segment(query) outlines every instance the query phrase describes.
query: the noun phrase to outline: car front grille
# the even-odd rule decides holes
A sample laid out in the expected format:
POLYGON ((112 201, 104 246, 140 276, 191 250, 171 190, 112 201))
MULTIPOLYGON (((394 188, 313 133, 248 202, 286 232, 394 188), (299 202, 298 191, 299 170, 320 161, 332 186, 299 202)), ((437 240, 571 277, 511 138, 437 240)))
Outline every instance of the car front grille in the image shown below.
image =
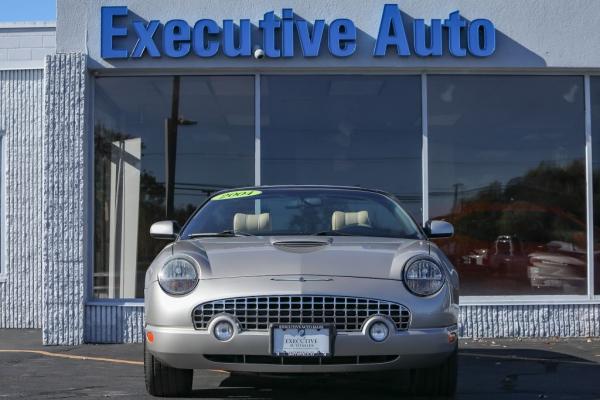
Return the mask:
POLYGON ((336 296, 291 295, 289 296, 267 296, 245 297, 216 300, 198 305, 194 310, 192 316, 194 327, 199 330, 208 328, 209 323, 214 316, 221 314, 227 314, 239 320, 242 330, 268 330, 271 324, 320 324, 335 325, 337 331, 360 331, 365 321, 370 317, 376 315, 386 316, 392 320, 398 330, 407 330, 410 323, 410 313, 407 307, 400 304, 376 299, 336 296))

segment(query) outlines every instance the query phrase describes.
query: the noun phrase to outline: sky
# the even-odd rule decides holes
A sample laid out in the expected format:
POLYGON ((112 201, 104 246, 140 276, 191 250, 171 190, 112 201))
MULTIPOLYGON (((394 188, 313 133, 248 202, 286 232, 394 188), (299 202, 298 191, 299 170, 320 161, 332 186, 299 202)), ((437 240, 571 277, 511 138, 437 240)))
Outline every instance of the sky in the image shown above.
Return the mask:
POLYGON ((0 0, 0 22, 29 21, 52 21, 56 20, 56 0, 0 0))

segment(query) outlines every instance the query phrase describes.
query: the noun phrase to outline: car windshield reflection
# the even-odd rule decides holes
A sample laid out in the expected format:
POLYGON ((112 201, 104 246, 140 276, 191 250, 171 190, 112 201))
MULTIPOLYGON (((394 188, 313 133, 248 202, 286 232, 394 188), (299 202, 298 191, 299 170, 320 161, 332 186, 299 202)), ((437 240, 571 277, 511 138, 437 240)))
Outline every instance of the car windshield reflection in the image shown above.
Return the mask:
POLYGON ((411 218, 396 201, 385 195, 373 191, 335 188, 273 188, 265 188, 229 191, 218 194, 205 203, 192 218, 180 236, 184 239, 215 236, 219 237, 254 236, 286 236, 301 235, 382 237, 419 239, 422 235, 420 230, 411 218))

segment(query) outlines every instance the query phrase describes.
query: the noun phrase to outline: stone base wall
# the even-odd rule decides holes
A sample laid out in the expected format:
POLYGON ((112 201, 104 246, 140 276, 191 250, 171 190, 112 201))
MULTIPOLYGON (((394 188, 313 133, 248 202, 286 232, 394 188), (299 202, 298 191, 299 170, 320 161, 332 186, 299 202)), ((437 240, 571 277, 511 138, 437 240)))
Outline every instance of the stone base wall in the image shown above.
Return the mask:
POLYGON ((42 240, 42 170, 43 106, 44 74, 42 69, 35 70, 14 70, 0 71, 0 133, 4 147, 3 162, 5 167, 4 174, 0 179, 4 184, 4 204, 5 224, 0 220, 0 228, 4 237, 5 251, 0 258, 0 328, 41 328, 43 311, 42 254, 39 247, 42 240))
POLYGON ((85 319, 85 342, 90 343, 139 343, 143 341, 144 315, 144 309, 143 305, 135 306, 130 306, 112 305, 108 304, 106 305, 87 305, 85 319))

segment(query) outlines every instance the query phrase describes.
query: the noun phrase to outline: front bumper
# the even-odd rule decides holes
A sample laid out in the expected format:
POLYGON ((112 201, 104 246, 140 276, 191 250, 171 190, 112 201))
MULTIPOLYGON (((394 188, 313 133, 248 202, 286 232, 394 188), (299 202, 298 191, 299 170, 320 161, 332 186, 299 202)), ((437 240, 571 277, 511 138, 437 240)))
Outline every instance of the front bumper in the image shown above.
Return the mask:
POLYGON ((338 332, 334 337, 334 356, 329 359, 312 359, 308 364, 300 360, 291 358, 284 360, 270 356, 270 333, 263 331, 246 331, 238 333, 229 342, 220 342, 208 331, 199 331, 192 328, 171 328, 148 325, 145 331, 153 333, 154 341, 146 344, 148 350, 161 361, 175 368, 190 369, 217 369, 229 371, 276 373, 314 373, 351 372, 429 367, 443 362, 456 348, 456 325, 442 328, 416 329, 393 332, 384 342, 376 343, 364 332, 338 332))

